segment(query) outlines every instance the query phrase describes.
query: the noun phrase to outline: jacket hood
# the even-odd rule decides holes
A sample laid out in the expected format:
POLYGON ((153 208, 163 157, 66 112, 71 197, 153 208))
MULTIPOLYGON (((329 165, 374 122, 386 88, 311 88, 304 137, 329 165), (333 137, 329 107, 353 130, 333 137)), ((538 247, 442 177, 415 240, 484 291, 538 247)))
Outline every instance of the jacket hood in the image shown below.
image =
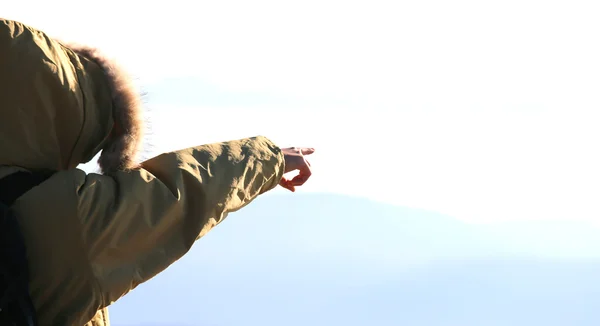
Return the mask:
POLYGON ((63 43, 50 37, 43 32, 18 22, 0 18, 0 165, 30 169, 61 170, 73 168, 82 163, 87 163, 100 152, 99 164, 103 173, 136 168, 136 161, 142 138, 143 125, 141 101, 131 80, 123 70, 96 49, 86 46, 63 43))

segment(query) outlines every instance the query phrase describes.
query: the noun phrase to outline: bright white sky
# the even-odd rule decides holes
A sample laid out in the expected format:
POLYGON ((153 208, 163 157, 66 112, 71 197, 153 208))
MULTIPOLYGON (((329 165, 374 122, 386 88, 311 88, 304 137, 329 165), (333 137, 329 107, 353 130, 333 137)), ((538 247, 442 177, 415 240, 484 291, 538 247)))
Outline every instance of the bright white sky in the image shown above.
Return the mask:
POLYGON ((2 15, 42 29, 56 38, 95 45, 120 61, 144 86, 178 77, 196 78, 232 94, 253 93, 303 99, 304 109, 285 107, 259 107, 212 108, 204 104, 178 105, 150 102, 153 131, 152 153, 198 144, 264 134, 283 146, 314 146, 318 151, 311 159, 316 174, 302 191, 321 191, 352 194, 398 204, 443 212, 467 221, 486 222, 514 219, 571 219, 600 220, 600 134, 598 109, 600 105, 600 8, 592 1, 472 0, 370 1, 168 1, 154 2, 106 0, 102 2, 58 1, 12 1, 2 5, 2 15))

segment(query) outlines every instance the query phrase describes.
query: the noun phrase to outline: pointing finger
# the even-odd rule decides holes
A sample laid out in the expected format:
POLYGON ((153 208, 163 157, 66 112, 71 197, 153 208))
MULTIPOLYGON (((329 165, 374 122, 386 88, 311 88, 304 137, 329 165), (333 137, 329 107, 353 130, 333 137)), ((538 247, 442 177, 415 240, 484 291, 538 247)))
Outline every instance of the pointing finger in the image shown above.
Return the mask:
POLYGON ((314 153, 315 151, 315 149, 313 148, 301 148, 301 153, 304 155, 309 155, 314 153))

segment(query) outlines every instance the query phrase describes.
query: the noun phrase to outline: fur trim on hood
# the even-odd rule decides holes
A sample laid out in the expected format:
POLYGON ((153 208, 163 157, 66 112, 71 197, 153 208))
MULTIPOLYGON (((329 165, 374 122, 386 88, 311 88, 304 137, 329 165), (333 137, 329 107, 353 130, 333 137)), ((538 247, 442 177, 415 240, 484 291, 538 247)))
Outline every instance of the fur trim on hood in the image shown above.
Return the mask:
POLYGON ((137 158, 141 145, 143 134, 143 124, 141 99, 128 75, 122 69, 96 49, 78 44, 67 44, 69 48, 77 54, 94 62, 103 70, 110 90, 113 104, 113 113, 115 124, 112 132, 102 150, 98 163, 103 173, 107 173, 130 170, 138 167, 137 158))

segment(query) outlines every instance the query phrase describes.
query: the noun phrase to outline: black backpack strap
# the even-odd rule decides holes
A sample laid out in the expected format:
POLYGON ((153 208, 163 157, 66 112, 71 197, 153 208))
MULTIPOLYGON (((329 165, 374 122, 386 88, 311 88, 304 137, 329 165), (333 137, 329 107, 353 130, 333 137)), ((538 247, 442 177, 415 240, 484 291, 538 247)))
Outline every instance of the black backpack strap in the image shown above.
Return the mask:
POLYGON ((17 199, 34 187, 40 184, 52 176, 54 172, 47 171, 31 172, 20 171, 15 173, 14 173, 0 179, 0 202, 3 202, 6 206, 11 206, 14 202, 17 199))
POLYGON ((0 326, 8 325, 15 326, 37 326, 37 320, 34 307, 29 294, 29 271, 25 243, 16 217, 10 207, 18 198, 32 188, 38 185, 50 177, 51 173, 40 172, 40 173, 18 172, 0 179, 0 310, 0 326))

